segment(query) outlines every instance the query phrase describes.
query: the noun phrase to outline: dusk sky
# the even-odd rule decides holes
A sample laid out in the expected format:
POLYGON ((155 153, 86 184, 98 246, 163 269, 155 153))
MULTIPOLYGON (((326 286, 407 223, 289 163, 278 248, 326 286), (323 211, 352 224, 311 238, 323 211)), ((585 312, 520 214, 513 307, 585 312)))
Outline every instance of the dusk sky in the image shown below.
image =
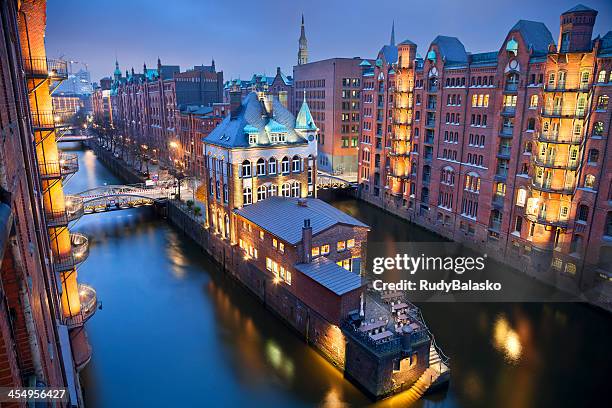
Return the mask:
MULTIPOLYGON (((510 2, 490 0, 456 1, 443 0, 365 1, 360 0, 346 1, 320 0, 299 1, 245 0, 215 1, 179 0, 174 1, 132 0, 79 1, 75 0, 48 0, 47 51, 49 55, 87 63, 94 82, 112 74, 116 54, 123 72, 133 66, 138 73, 142 71, 143 62, 153 69, 159 55, 163 64, 180 65, 182 70, 201 64, 209 65, 213 56, 218 70, 224 70, 224 78, 250 78, 254 72, 274 75, 277 65, 290 75, 296 60, 301 12, 305 15, 310 61, 334 57, 374 57, 382 45, 388 43, 393 19, 395 23, 397 42, 409 38, 418 44, 418 53, 424 54, 429 43, 439 34, 459 37, 469 52, 497 51, 506 34, 518 19, 544 21, 557 41, 560 14, 579 3, 575 0, 515 0, 510 2)), ((612 2, 608 0, 588 0, 584 4, 599 11, 594 33, 603 35, 612 28, 612 2)), ((79 70, 79 64, 74 64, 73 71, 79 70)))

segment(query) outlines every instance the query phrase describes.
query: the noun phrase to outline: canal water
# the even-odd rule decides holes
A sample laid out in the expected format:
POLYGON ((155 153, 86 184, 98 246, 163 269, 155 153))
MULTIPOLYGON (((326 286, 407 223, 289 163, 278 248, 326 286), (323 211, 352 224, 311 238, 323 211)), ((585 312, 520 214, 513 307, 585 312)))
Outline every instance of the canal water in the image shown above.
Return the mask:
MULTIPOLYGON (((81 374, 87 407, 359 407, 371 405, 369 400, 248 293, 229 279, 190 240, 156 217, 150 207, 84 216, 74 228, 90 237, 91 248, 89 258, 79 269, 79 280, 95 287, 102 307, 86 325, 94 357, 81 374)), ((428 303, 421 306, 423 313, 438 342, 451 359, 452 379, 448 391, 431 395, 411 405, 418 408, 493 407, 569 407, 592 406, 607 398, 612 354, 609 348, 612 335, 612 318, 599 310, 579 304, 428 303)), ((439 239, 435 235, 391 216, 372 206, 340 197, 330 197, 332 204, 371 225, 370 241, 431 241, 439 239)), ((74 193, 101 185, 120 182, 96 158, 94 153, 71 146, 79 154, 80 170, 66 185, 66 191, 74 193)), ((401 395, 372 405, 379 407, 408 407, 401 395)), ((523 285, 534 285, 533 280, 518 276, 523 285)), ((505 267, 500 273, 515 273, 505 267)))

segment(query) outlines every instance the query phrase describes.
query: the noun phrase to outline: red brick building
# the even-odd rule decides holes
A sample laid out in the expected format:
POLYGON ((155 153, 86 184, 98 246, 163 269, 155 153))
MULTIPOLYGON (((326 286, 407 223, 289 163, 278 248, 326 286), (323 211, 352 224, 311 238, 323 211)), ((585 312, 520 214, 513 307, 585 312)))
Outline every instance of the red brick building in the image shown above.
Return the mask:
MULTIPOLYGON (((381 138, 380 146, 391 146, 387 161, 381 157, 379 167, 371 166, 372 132, 362 131, 360 189, 361 197, 454 240, 465 243, 522 268, 528 273, 569 290, 589 290, 595 283, 610 282, 610 248, 612 221, 609 200, 609 155, 611 146, 608 142, 610 122, 609 92, 612 32, 592 40, 592 31, 597 12, 582 5, 562 13, 558 46, 545 24, 520 19, 508 32, 497 51, 484 53, 469 53, 457 37, 438 36, 430 45, 424 59, 415 59, 416 47, 412 44, 406 50, 413 78, 407 77, 414 97, 410 103, 412 128, 407 138, 397 132, 406 128, 396 126, 392 140, 408 140, 410 149, 381 138), (381 178, 381 189, 376 189, 370 173, 385 175, 384 163, 390 163, 387 179, 381 178)), ((395 83, 378 81, 384 99, 394 88, 396 101, 401 92, 397 75, 395 83)), ((400 70, 405 61, 386 65, 382 63, 372 70, 379 75, 400 70)), ((603 305, 611 299, 594 294, 593 301, 603 305)), ((609 284, 598 287, 609 291, 609 284)))
MULTIPOLYGON (((50 89, 68 77, 66 62, 47 58, 44 44, 46 5, 44 1, 5 1, 0 4, 0 13, 3 23, 0 51, 1 60, 0 97, 3 101, 0 111, 0 182, 0 306, 0 386, 13 388, 34 387, 62 387, 68 390, 65 402, 58 402, 56 406, 81 406, 78 371, 86 365, 92 354, 84 328, 85 321, 94 314, 97 307, 95 289, 77 282, 76 265, 86 257, 87 237, 69 231, 68 223, 79 216, 78 203, 71 205, 63 192, 63 179, 78 169, 76 158, 57 150, 56 131, 62 120, 53 109, 50 89)), ((3 403, 3 407, 27 406, 25 402, 3 403)))

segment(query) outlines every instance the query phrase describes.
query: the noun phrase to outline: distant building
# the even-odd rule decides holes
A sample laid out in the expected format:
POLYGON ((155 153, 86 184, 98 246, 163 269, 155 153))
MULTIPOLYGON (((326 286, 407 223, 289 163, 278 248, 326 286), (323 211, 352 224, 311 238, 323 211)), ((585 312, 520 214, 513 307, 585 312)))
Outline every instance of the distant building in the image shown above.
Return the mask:
MULTIPOLYGON (((612 111, 609 101, 612 65, 612 32, 592 39, 597 10, 579 5, 561 14, 558 45, 544 23, 520 20, 506 34, 497 51, 470 54, 457 37, 437 36, 426 50, 425 58, 416 57, 416 45, 408 41, 399 44, 397 62, 380 52, 376 64, 364 78, 363 123, 360 157, 360 197, 449 238, 477 248, 496 258, 518 266, 527 273, 566 289, 590 294, 593 302, 609 307, 612 301, 612 219, 611 144, 609 140, 612 111), (369 111, 370 98, 384 107, 383 112, 369 111), (386 120, 393 123, 379 134, 377 126, 386 120), (392 72, 396 80, 388 82, 392 72)), ((295 74, 296 90, 300 85, 299 76, 295 74)))
POLYGON ((358 168, 357 159, 360 124, 360 99, 362 70, 360 64, 362 60, 358 58, 333 58, 325 60, 296 65, 293 69, 293 111, 297 113, 300 108, 301 102, 305 96, 314 118, 320 130, 318 137, 318 165, 321 170, 335 174, 356 175, 358 168))

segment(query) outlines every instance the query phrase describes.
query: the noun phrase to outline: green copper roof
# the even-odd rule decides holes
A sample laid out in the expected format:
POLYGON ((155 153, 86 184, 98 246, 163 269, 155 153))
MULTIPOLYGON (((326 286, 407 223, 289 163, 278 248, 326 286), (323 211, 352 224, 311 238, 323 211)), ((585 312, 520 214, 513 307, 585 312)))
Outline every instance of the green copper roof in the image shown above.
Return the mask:
POLYGON ((313 118, 305 98, 305 91, 304 93, 304 97, 302 105, 296 119, 295 125, 295 129, 316 131, 317 129, 313 118))
POLYGON ((258 133, 259 131, 259 129, 253 125, 247 124, 243 129, 245 133, 249 134, 258 133))
POLYGON ((273 119, 270 119, 268 123, 265 126, 265 130, 269 133, 284 133, 288 132, 288 129, 283 125, 279 123, 273 119))

